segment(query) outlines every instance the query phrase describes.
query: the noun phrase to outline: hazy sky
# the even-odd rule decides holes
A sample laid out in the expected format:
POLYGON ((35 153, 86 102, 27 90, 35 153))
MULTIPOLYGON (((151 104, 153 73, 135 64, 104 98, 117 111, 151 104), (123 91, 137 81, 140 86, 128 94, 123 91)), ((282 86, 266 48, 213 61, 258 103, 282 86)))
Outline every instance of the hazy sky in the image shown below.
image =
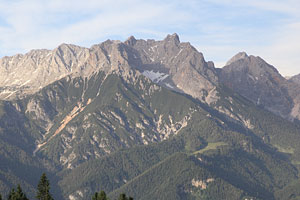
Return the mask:
POLYGON ((261 57, 274 66, 284 75, 292 75, 300 73, 300 0, 294 0, 159 0, 79 0, 0 0, 0 57, 20 53, 24 53, 32 49, 43 48, 52 49, 62 43, 70 43, 88 47, 95 43, 99 43, 107 39, 116 39, 124 41, 132 34, 137 38, 162 40, 169 33, 179 33, 181 41, 188 41, 204 54, 206 60, 213 60, 217 67, 222 67, 232 56, 241 51, 261 57))

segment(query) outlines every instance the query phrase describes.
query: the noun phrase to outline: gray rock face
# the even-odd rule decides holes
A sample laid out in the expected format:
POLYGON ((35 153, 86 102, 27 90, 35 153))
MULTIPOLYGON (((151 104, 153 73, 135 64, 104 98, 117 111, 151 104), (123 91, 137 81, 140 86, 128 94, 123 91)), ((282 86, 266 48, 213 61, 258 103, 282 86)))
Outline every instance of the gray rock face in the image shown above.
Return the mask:
POLYGON ((89 77, 98 72, 103 71, 107 74, 116 73, 125 77, 125 80, 131 81, 136 80, 137 76, 143 75, 160 85, 176 91, 185 93, 205 103, 211 104, 217 102, 219 97, 217 88, 219 84, 223 84, 255 103, 264 107, 276 114, 288 119, 292 120, 296 118, 300 120, 300 80, 299 76, 292 77, 288 80, 282 77, 276 69, 259 57, 249 56, 244 52, 239 53, 229 60, 224 68, 217 71, 214 66, 213 62, 206 62, 202 53, 199 52, 189 43, 180 42, 179 38, 177 34, 172 34, 167 36, 164 40, 160 41, 150 40, 137 40, 132 36, 124 42, 108 40, 100 44, 95 45, 90 48, 85 48, 73 45, 63 44, 53 50, 33 50, 24 55, 17 55, 0 59, 0 99, 5 100, 11 100, 17 98, 22 98, 27 95, 35 93, 44 87, 66 76, 79 77, 89 77))
POLYGON ((247 58, 249 56, 245 53, 247 52, 241 52, 237 54, 229 60, 226 64, 226 66, 230 65, 230 64, 235 62, 239 60, 247 58))
POLYGON ((72 45, 63 44, 53 50, 34 50, 24 55, 18 55, 10 57, 5 57, 0 60, 0 99, 9 100, 16 98, 21 98, 28 94, 34 93, 47 85, 68 75, 77 76, 88 76, 100 70, 109 73, 115 72, 120 73, 125 76, 131 76, 131 70, 138 70, 153 81, 157 83, 177 91, 181 91, 201 100, 201 101, 210 103, 215 101, 216 97, 216 87, 218 79, 213 63, 205 61, 203 55, 188 43, 181 43, 177 34, 173 34, 166 37, 163 41, 146 40, 136 40, 133 36, 123 43, 109 40, 98 45, 94 45, 90 49, 72 45))
POLYGON ((300 85, 300 74, 293 76, 288 79, 289 81, 290 82, 295 83, 299 85, 300 85))
POLYGON ((299 91, 299 87, 295 85, 294 81, 283 78, 275 68, 267 63, 259 57, 249 56, 245 53, 239 53, 231 59, 224 68, 220 71, 219 76, 220 82, 258 105, 261 105, 272 112, 285 118, 292 120, 295 118, 299 119, 299 106, 300 102, 298 97, 299 91))
POLYGON ((99 45, 94 45, 89 49, 73 45, 63 44, 51 51, 49 50, 34 50, 24 55, 18 55, 10 57, 5 57, 0 60, 0 99, 9 100, 16 98, 21 98, 28 94, 31 94, 36 92, 47 85, 68 75, 87 77, 100 70, 108 72, 118 71, 122 68, 121 72, 129 72, 128 64, 124 57, 121 46, 123 45, 117 41, 106 41, 99 45))
POLYGON ((177 34, 169 35, 162 41, 146 40, 137 40, 131 37, 124 43, 132 48, 136 52, 140 59, 141 60, 137 63, 130 62, 132 66, 136 66, 137 69, 155 82, 172 89, 186 93, 204 102, 210 103, 215 101, 216 97, 216 87, 218 83, 218 79, 214 65, 212 62, 206 62, 202 54, 195 49, 190 43, 181 43, 177 34))
POLYGON ((81 66, 86 60, 89 53, 88 49, 83 48, 76 46, 63 44, 52 51, 46 50, 34 50, 24 55, 18 55, 10 57, 5 57, 0 60, 0 98, 8 100, 17 97, 22 97, 23 95, 33 93, 52 82, 61 78, 69 74, 74 70, 75 66, 81 66))

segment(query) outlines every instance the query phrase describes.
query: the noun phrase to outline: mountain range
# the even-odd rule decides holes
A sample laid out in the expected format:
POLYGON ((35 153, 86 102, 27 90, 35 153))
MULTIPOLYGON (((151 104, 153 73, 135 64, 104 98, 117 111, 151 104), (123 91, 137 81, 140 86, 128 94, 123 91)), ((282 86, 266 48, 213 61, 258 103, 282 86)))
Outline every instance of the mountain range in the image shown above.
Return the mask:
POLYGON ((88 48, 67 44, 63 44, 53 50, 33 50, 24 55, 0 58, 0 163, 0 193, 6 195, 11 187, 19 183, 23 186, 29 197, 33 198, 39 175, 43 172, 47 173, 52 184, 52 191, 56 199, 89 199, 94 192, 104 189, 112 200, 123 191, 136 199, 300 199, 299 185, 300 149, 298 144, 300 140, 300 86, 299 75, 286 79, 272 66, 259 57, 249 56, 244 52, 239 53, 229 60, 223 68, 215 68, 213 61, 206 61, 201 53, 189 43, 180 42, 178 34, 171 34, 161 41, 149 40, 138 40, 131 36, 124 42, 108 40, 88 48))

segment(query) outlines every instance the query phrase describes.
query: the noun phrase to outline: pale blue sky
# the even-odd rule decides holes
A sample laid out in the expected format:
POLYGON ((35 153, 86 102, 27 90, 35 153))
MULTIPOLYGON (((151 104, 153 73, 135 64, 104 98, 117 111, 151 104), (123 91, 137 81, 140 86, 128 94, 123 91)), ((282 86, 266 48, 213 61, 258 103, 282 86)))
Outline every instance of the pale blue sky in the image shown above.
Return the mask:
POLYGON ((284 75, 291 75, 300 73, 300 0, 294 0, 200 0, 156 0, 152 1, 132 0, 46 0, 0 0, 0 56, 13 55, 19 53, 25 53, 32 49, 43 48, 52 49, 62 43, 70 43, 88 47, 94 44, 99 43, 107 39, 118 39, 122 41, 126 40, 131 34, 137 38, 162 40, 167 34, 175 32, 179 34, 181 41, 188 41, 204 54, 206 60, 213 60, 217 67, 222 67, 232 56, 241 51, 245 51, 249 54, 258 55, 274 66, 284 75))

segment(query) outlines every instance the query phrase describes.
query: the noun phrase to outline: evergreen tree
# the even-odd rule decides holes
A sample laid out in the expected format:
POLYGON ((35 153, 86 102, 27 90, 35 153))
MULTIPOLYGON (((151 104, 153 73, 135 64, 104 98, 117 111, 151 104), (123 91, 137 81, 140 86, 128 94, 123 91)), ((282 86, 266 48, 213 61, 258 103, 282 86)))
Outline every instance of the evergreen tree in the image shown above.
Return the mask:
POLYGON ((16 193, 14 188, 13 187, 9 193, 8 198, 8 200, 16 200, 16 193))
POLYGON ((98 198, 98 194, 99 196, 98 192, 95 192, 93 196, 92 195, 92 200, 97 200, 98 198))
POLYGON ((128 197, 127 199, 126 194, 122 193, 122 195, 121 193, 118 200, 133 200, 133 198, 132 197, 128 197))
POLYGON ((16 200, 28 200, 28 199, 25 194, 24 194, 20 185, 18 183, 16 194, 16 200))
POLYGON ((120 193, 119 200, 127 200, 127 198, 125 194, 123 192, 121 195, 120 193))
POLYGON ((105 192, 103 191, 99 192, 101 193, 96 192, 92 197, 92 200, 108 200, 108 199, 105 192))
POLYGON ((45 173, 43 173, 38 184, 37 191, 38 189, 36 197, 38 200, 53 200, 53 199, 49 191, 50 189, 50 185, 45 173))
MULTIPOLYGON (((8 200, 28 200, 28 199, 25 194, 24 194, 20 185, 18 183, 17 189, 16 191, 13 187, 8 196, 8 200)), ((1 200, 1 197, 0 199, 1 200)))
POLYGON ((0 193, 0 200, 2 200, 2 195, 0 193))

